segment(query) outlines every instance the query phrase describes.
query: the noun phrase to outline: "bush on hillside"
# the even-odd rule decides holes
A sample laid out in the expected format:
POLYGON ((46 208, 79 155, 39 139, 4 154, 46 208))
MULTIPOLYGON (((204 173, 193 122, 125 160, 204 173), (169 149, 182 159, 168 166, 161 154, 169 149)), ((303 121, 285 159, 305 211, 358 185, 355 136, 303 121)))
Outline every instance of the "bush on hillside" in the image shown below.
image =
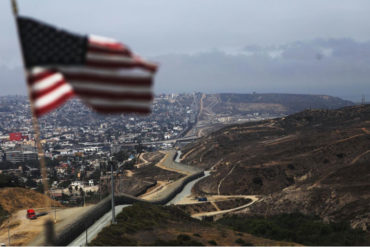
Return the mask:
POLYGON ((0 227, 2 223, 6 220, 8 215, 9 215, 9 213, 1 207, 1 204, 0 207, 0 227))
POLYGON ((19 179, 17 176, 9 174, 0 174, 0 188, 7 187, 24 187, 24 185, 19 179))
POLYGON ((366 243, 366 233, 360 230, 352 229, 349 224, 344 222, 338 223, 331 223, 327 224, 323 222, 317 216, 309 216, 298 213, 291 214, 285 214, 277 215, 266 218, 260 216, 248 217, 234 216, 226 217, 216 222, 224 225, 228 225, 235 230, 249 233, 258 236, 275 240, 290 241, 307 245, 336 245, 340 246, 347 245, 368 245, 370 243, 366 243))

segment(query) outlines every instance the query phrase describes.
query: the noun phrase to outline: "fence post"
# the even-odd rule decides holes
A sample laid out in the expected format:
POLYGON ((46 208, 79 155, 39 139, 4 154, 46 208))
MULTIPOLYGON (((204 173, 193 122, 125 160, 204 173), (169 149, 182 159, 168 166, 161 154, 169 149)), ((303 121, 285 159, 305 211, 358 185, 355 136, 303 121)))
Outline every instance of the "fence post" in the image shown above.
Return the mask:
POLYGON ((10 218, 8 215, 8 246, 10 246, 10 218))

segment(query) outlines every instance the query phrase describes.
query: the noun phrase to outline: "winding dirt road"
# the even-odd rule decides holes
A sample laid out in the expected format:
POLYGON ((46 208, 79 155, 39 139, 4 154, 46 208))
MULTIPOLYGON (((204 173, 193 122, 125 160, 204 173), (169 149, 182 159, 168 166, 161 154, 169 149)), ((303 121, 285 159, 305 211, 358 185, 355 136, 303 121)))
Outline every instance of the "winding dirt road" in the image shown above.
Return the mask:
MULTIPOLYGON (((234 212, 244 209, 255 203, 255 202, 259 200, 260 199, 256 196, 254 195, 251 195, 247 196, 221 196, 221 197, 226 198, 230 198, 228 199, 235 198, 241 198, 250 199, 253 201, 249 203, 235 208, 224 210, 218 210, 210 212, 204 212, 191 215, 194 218, 200 218, 210 216, 222 215, 227 213, 234 212)), ((210 200, 208 201, 216 202, 214 201, 215 199, 213 198, 221 198, 216 196, 213 197, 211 196, 206 198, 210 200)))

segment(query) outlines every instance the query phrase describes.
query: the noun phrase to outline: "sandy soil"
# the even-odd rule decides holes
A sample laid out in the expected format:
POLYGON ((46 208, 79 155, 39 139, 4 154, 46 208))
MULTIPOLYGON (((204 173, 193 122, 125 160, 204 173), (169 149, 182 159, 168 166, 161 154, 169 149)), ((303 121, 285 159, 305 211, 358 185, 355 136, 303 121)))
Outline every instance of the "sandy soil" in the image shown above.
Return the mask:
MULTIPOLYGON (((54 221, 54 211, 49 215, 42 216, 35 220, 30 220, 26 218, 26 210, 20 210, 12 215, 8 226, 8 222, 4 223, 0 229, 0 243, 8 244, 8 227, 10 224, 10 245, 26 245, 30 244, 32 240, 36 238, 44 229, 44 222, 51 217, 54 221)), ((92 206, 88 206, 86 207, 78 207, 74 208, 58 209, 56 212, 56 230, 60 229, 76 219, 76 217, 86 210, 92 206)))
POLYGON ((130 170, 126 170, 125 172, 127 173, 125 174, 127 177, 131 177, 135 174, 130 170))
MULTIPOLYGON (((258 197, 254 195, 211 195, 207 196, 207 201, 210 202, 216 202, 220 201, 233 199, 240 198, 250 199, 253 201, 259 200, 258 199, 258 197)), ((176 204, 192 204, 201 203, 203 202, 199 202, 193 195, 184 198, 176 204)))
POLYGON ((150 190, 149 190, 144 194, 139 197, 146 200, 150 200, 152 199, 159 193, 167 189, 167 184, 168 186, 169 182, 163 181, 157 181, 157 185, 150 190))
POLYGON ((138 167, 136 168, 140 168, 148 164, 149 164, 149 160, 148 162, 143 156, 144 156, 144 153, 141 153, 139 156, 139 161, 142 161, 134 166, 138 167))

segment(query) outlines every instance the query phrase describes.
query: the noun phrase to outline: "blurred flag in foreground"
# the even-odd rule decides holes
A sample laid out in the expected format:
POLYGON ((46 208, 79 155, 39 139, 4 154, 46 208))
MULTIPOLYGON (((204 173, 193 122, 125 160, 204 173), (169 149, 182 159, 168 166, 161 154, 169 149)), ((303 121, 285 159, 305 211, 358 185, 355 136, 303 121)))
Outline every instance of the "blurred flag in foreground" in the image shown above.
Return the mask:
POLYGON ((29 84, 34 102, 35 114, 39 117, 61 105, 74 95, 78 96, 88 105, 98 112, 107 113, 149 113, 151 109, 151 103, 153 98, 152 89, 152 82, 157 66, 143 60, 134 54, 124 45, 112 39, 95 36, 85 36, 73 34, 29 18, 17 17, 17 21, 29 84))

